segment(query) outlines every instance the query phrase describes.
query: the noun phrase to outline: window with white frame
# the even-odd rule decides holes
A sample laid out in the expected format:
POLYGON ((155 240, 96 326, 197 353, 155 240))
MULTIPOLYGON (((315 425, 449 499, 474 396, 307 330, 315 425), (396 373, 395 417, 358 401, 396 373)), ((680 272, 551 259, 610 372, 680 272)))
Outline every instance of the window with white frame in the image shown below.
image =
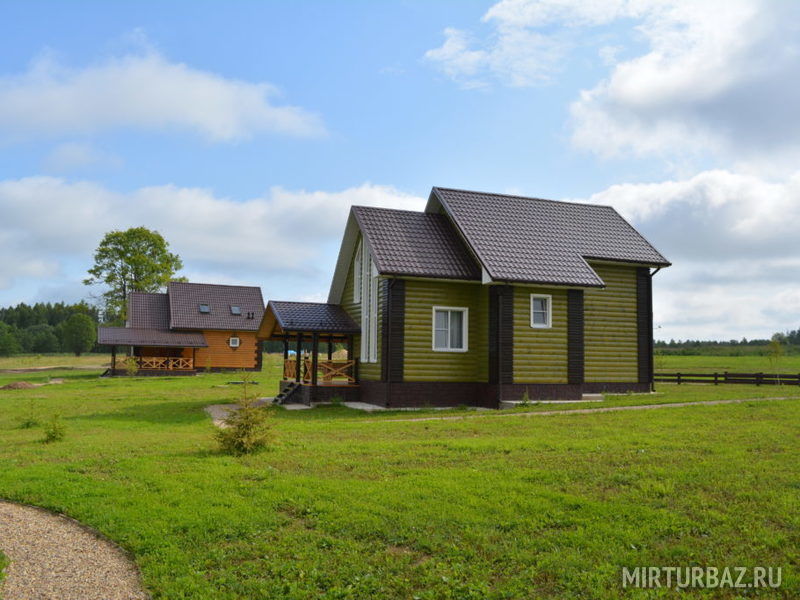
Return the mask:
POLYGON ((361 284, 362 264, 362 244, 359 240, 355 254, 355 259, 353 264, 354 278, 353 302, 358 303, 361 301, 361 291, 362 282, 361 284))
POLYGON ((433 351, 466 352, 468 348, 468 309, 459 307, 434 307, 433 308, 433 351))
POLYGON ((552 299, 551 295, 535 294, 531 294, 531 328, 550 328, 552 325, 552 299))
POLYGON ((240 338, 236 336, 233 336, 229 338, 229 346, 232 348, 238 348, 240 345, 240 338))
POLYGON ((361 344, 360 361, 374 363, 378 360, 377 342, 378 324, 378 273, 367 247, 363 245, 361 249, 360 279, 361 325, 361 344))

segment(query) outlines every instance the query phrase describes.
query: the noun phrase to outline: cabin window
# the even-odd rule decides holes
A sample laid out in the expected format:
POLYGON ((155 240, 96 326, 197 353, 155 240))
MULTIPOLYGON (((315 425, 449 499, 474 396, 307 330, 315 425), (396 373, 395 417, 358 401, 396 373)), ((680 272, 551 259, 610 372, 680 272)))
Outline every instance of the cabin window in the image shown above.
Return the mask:
POLYGON ((550 328, 552 325, 552 295, 531 294, 531 328, 550 328))
POLYGON ((233 336, 229 338, 229 346, 232 348, 238 348, 240 345, 240 338, 238 337, 233 336))
POLYGON ((199 303, 199 312, 202 313, 207 314, 211 312, 210 305, 205 303, 201 303, 200 305, 199 303))
POLYGON ((468 309, 459 307, 433 307, 433 351, 464 352, 468 350, 468 309))
POLYGON ((354 278, 353 301, 355 303, 361 302, 362 270, 362 245, 360 240, 358 244, 355 255, 355 259, 353 265, 354 278))
POLYGON ((362 247, 360 270, 361 306, 361 344, 360 361, 375 363, 378 359, 377 341, 378 325, 378 274, 375 266, 368 251, 362 247))
MULTIPOLYGON (((230 311, 232 315, 241 315, 242 311, 240 306, 231 305, 230 307, 230 311)), ((248 316, 249 318, 249 313, 248 316)))

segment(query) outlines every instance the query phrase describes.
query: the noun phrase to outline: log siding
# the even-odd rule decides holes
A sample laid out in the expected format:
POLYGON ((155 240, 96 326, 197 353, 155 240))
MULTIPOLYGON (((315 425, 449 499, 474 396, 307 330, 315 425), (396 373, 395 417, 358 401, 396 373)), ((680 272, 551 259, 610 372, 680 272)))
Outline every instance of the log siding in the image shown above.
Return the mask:
POLYGON ((637 279, 636 267, 595 263, 590 263, 607 285, 602 289, 587 289, 584 293, 585 382, 590 383, 623 382, 638 383, 638 374, 637 279))
POLYGON ((562 288, 547 288, 516 285, 513 290, 513 383, 568 383, 568 332, 567 291, 562 288), (531 327, 531 293, 551 296, 551 326, 546 328, 531 327))

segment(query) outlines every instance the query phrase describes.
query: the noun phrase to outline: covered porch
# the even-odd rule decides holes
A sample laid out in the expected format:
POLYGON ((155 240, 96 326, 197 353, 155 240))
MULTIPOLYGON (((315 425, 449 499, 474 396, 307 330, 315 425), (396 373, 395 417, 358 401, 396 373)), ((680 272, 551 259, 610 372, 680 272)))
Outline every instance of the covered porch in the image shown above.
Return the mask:
POLYGON ((98 343, 111 347, 111 367, 107 374, 111 376, 125 375, 133 371, 140 375, 181 374, 196 374, 195 361, 196 348, 208 347, 205 338, 201 332, 177 332, 149 329, 110 327, 99 327, 98 332, 98 343), (118 358, 118 347, 124 348, 122 355, 118 358))
POLYGON ((355 392, 345 392, 348 388, 353 389, 359 386, 358 363, 354 353, 354 336, 360 332, 360 328, 340 306, 320 303, 269 301, 258 334, 259 339, 283 342, 283 357, 281 390, 277 401, 287 402, 291 395, 303 402, 324 401, 336 395, 351 397, 355 392), (335 357, 337 345, 341 354, 344 349, 344 357, 335 357), (297 388, 314 388, 297 392, 297 388))

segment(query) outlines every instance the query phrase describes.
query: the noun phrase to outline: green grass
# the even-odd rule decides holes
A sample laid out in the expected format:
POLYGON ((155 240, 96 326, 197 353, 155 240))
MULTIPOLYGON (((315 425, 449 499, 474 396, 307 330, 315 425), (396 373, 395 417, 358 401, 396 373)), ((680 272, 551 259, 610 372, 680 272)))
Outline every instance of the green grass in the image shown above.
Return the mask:
MULTIPOLYGON (((218 453, 204 405, 235 400, 239 386, 218 387, 236 376, 207 373, 193 378, 99 380, 93 372, 63 371, 67 383, 28 390, 0 392, 0 496, 63 512, 97 529, 132 552, 155 599, 386 598, 621 598, 620 567, 642 565, 783 566, 783 588, 760 597, 798 597, 800 462, 800 401, 791 400, 583 415, 525 418, 462 410, 362 414, 340 406, 276 413, 276 445, 272 450, 240 459, 218 453), (41 422, 58 412, 66 425, 66 440, 44 445, 42 428, 20 429, 19 424, 30 413, 29 398, 41 422), (475 417, 461 420, 396 422, 430 415, 475 417)), ((613 396, 596 406, 798 394, 797 388, 757 388, 749 386, 660 386, 658 395, 613 396)), ((280 361, 271 357, 265 373, 255 375, 259 395, 273 394, 280 361)), ((0 374, 0 386, 12 380, 34 380, 29 374, 0 374)), ((737 597, 698 591, 682 594, 686 598, 737 597)), ((533 405, 526 410, 552 410, 561 406, 533 405)), ((631 597, 665 597, 656 590, 631 597)))
POLYGON ((110 362, 110 355, 106 354, 84 354, 77 358, 74 354, 61 354, 39 354, 17 355, 9 357, 0 357, 0 370, 10 369, 33 368, 44 368, 56 366, 70 368, 101 367, 99 366, 107 367, 110 362))
MULTIPOLYGON (((655 355, 655 371, 674 372, 722 372, 726 371, 733 372, 776 372, 768 356, 685 356, 655 355)), ((781 373, 800 373, 800 356, 796 355, 780 357, 777 370, 781 373)))

